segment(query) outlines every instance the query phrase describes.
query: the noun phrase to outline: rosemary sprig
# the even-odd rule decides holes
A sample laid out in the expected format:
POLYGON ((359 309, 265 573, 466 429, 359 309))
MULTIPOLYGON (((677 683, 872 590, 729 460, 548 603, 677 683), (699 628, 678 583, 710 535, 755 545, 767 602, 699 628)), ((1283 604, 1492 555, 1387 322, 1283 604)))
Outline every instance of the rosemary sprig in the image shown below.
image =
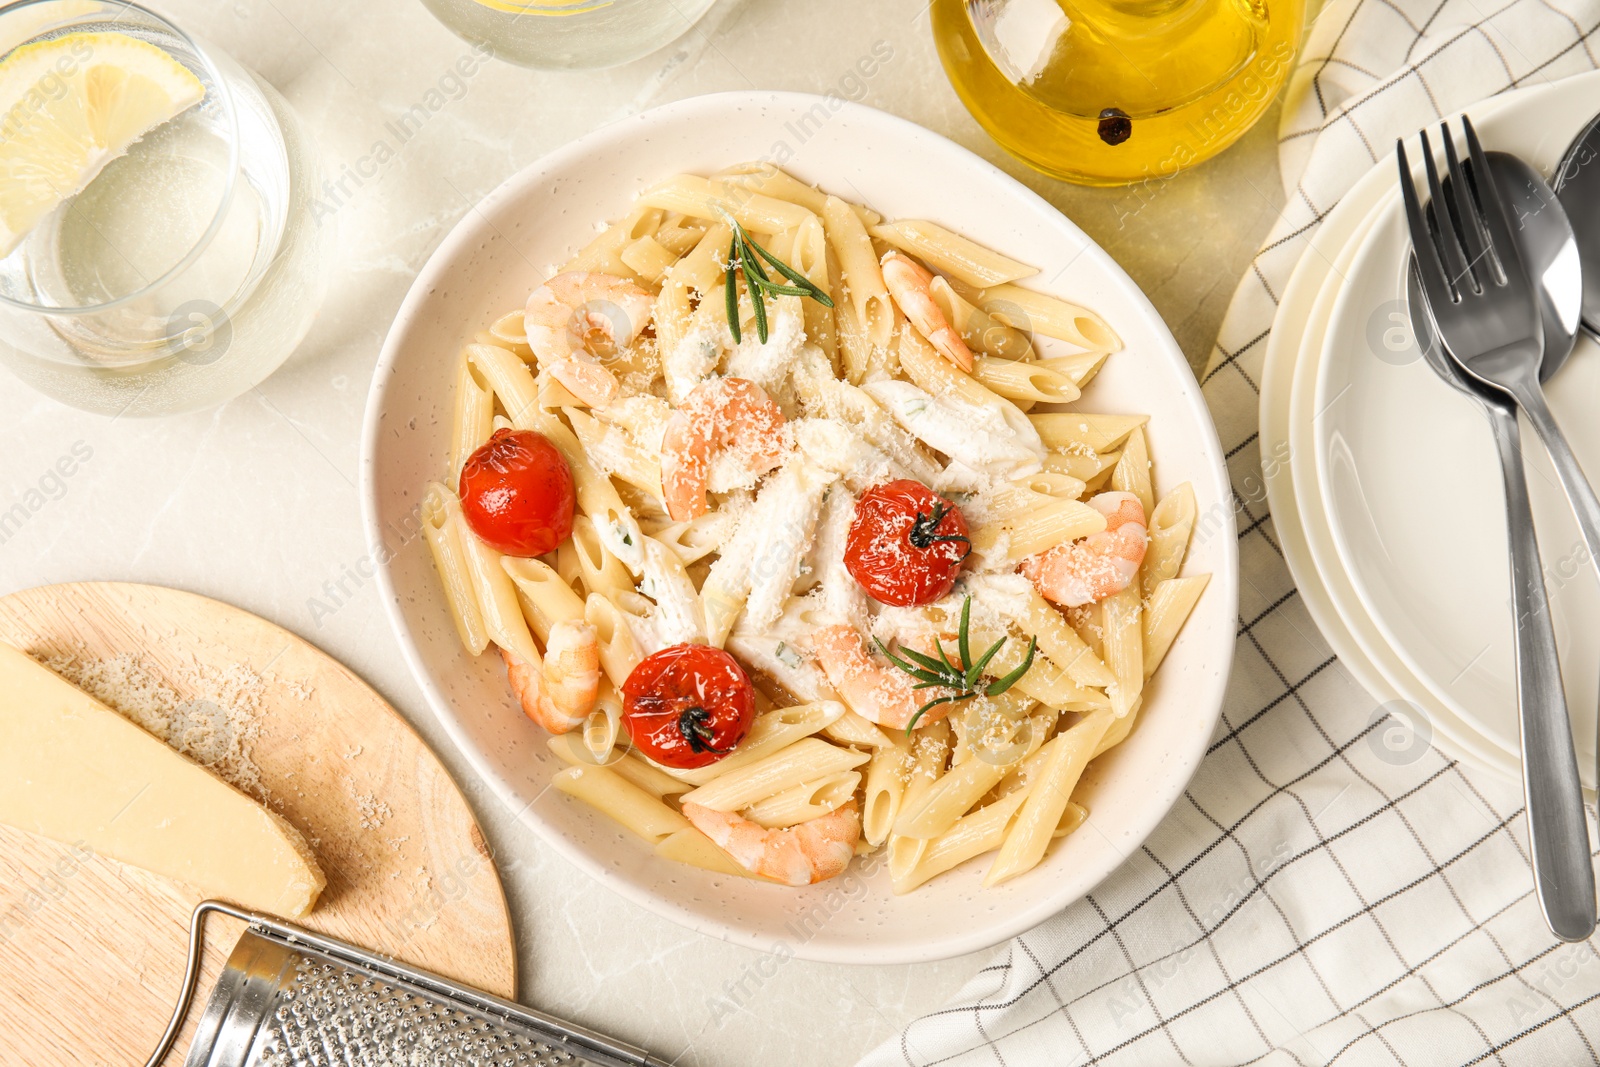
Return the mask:
POLYGON ((912 689, 947 688, 954 692, 927 702, 912 716, 906 727, 908 737, 924 713, 940 704, 955 703, 979 696, 997 696, 1007 691, 1031 669, 1036 649, 1036 639, 1031 636, 1024 660, 1017 668, 1000 678, 986 683, 982 681, 983 672, 1008 639, 1003 636, 976 659, 972 658, 969 638, 971 599, 969 595, 964 599, 958 633, 959 664, 951 661, 940 644, 938 659, 903 646, 898 657, 879 639, 874 638, 881 652, 896 666, 918 680, 912 689))
POLYGON ((738 309, 736 273, 743 273, 750 293, 759 340, 764 344, 768 338, 768 322, 765 300, 767 296, 788 295, 811 298, 829 309, 835 305, 826 292, 750 238, 740 225, 729 216, 728 221, 733 233, 728 253, 725 280, 725 300, 728 323, 735 343, 742 341, 738 309), (762 264, 763 259, 792 285, 774 281, 762 264))

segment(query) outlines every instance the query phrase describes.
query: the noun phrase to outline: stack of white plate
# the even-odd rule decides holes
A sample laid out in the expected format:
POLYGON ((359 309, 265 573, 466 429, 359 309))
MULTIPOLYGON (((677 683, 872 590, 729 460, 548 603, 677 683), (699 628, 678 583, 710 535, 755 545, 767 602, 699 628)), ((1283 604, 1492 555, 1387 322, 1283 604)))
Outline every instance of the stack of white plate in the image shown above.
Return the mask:
MULTIPOLYGON (((1404 267, 1409 246, 1392 155, 1373 167, 1325 220, 1293 275, 1275 316, 1261 385, 1260 442, 1270 510, 1287 560, 1306 605, 1346 668, 1384 706, 1427 723, 1434 746, 1464 763, 1516 779, 1520 770, 1506 528, 1500 470, 1487 421, 1476 403, 1437 379, 1412 340, 1405 300, 1404 267)), ((1581 772, 1589 792, 1595 784, 1597 706, 1600 702, 1600 583, 1545 453, 1525 421, 1523 439, 1531 495, 1581 772)), ((1600 108, 1600 72, 1504 94, 1469 110, 1486 149, 1516 153, 1550 176, 1569 143, 1600 108)), ((1585 469, 1600 483, 1600 346, 1581 336, 1574 354, 1547 387, 1551 406, 1585 469)))

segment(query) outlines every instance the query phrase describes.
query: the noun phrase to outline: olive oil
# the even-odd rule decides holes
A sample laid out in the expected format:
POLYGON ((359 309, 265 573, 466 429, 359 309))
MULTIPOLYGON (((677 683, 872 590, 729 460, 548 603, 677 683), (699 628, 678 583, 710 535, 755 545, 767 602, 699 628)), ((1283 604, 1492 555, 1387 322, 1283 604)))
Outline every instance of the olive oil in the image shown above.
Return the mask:
POLYGON ((1290 73, 1303 22, 1305 0, 933 0, 932 26, 943 65, 963 103, 1002 147, 1047 174, 1084 185, 1113 185, 1164 179, 1228 147, 1263 114, 1290 73))

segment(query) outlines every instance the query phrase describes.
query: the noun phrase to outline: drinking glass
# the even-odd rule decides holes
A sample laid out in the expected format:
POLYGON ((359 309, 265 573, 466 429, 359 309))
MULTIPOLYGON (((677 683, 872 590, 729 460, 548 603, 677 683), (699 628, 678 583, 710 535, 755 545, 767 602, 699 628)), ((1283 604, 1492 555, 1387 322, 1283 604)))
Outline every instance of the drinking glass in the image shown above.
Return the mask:
POLYGON ((259 384, 286 360, 308 331, 325 288, 334 221, 311 213, 321 174, 316 152, 279 93, 228 57, 144 8, 118 0, 28 0, 0 7, 0 63, 41 42, 56 59, 5 119, 0 147, 26 162, 54 133, 21 109, 41 108, 73 78, 122 77, 109 67, 114 57, 152 46, 186 69, 205 91, 199 102, 151 129, 31 227, 0 263, 0 362, 33 387, 71 406, 112 415, 149 416, 213 407, 259 384))
POLYGON ((454 33, 471 43, 487 45, 496 57, 522 65, 542 69, 596 69, 621 65, 661 49, 690 30, 716 0, 422 0, 426 7, 454 33))

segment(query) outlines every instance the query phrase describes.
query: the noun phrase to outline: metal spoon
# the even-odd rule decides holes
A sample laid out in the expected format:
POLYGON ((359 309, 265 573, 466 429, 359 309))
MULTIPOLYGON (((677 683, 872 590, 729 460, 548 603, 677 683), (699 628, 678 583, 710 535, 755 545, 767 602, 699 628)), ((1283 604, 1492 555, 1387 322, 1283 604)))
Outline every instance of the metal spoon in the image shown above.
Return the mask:
POLYGON ((1600 339, 1600 116, 1596 116, 1571 144, 1557 169, 1552 184, 1573 228, 1583 269, 1582 302, 1582 325, 1590 335, 1600 339))
MULTIPOLYGON (((1438 341, 1413 256, 1407 271, 1407 295, 1414 336, 1429 366, 1447 383, 1480 402, 1490 423, 1501 463, 1506 504, 1516 630, 1517 682, 1530 836, 1561 839, 1563 825, 1583 839, 1558 850, 1560 871, 1537 871, 1541 907, 1552 930, 1567 941, 1585 940, 1596 926, 1594 881, 1583 824, 1581 791, 1568 733, 1570 722, 1523 469, 1516 405, 1507 394, 1463 374, 1438 341), (1545 817, 1562 808, 1569 809, 1567 819, 1545 817)), ((1549 205, 1536 172, 1519 158, 1503 153, 1487 153, 1487 161, 1513 215, 1524 220, 1513 233, 1530 276, 1543 278, 1570 242, 1570 232, 1549 205)), ((1540 305, 1546 343, 1539 376, 1545 381, 1562 366, 1572 349, 1574 337, 1569 325, 1575 301, 1570 286, 1563 293, 1544 292, 1540 305)))

